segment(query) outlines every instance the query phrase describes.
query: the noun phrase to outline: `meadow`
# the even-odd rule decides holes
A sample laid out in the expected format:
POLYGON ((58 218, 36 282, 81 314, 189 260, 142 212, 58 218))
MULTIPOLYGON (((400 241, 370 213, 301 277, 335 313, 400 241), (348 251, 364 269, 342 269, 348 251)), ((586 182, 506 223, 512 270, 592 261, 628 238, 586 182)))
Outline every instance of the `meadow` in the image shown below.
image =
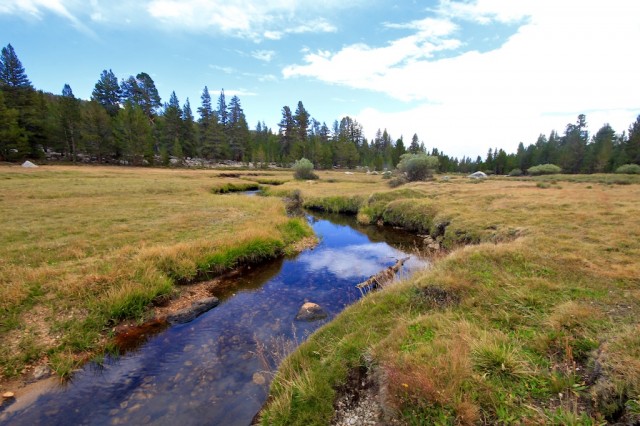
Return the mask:
POLYGON ((494 177, 475 181, 462 176, 436 176, 433 181, 410 183, 392 190, 380 175, 319 170, 319 181, 294 181, 290 171, 233 171, 51 166, 34 169, 1 166, 0 171, 0 212, 3 228, 0 238, 0 364, 4 380, 29 372, 37 363, 47 363, 63 378, 89 358, 108 349, 113 327, 123 320, 145 320, 155 300, 178 295, 182 284, 214 276, 244 263, 261 261, 295 251, 295 243, 311 234, 302 220, 287 217, 282 197, 297 193, 306 207, 357 215, 358 221, 373 226, 383 223, 429 235, 443 247, 431 268, 358 301, 308 339, 284 361, 271 386, 269 401, 261 413, 261 424, 330 424, 334 411, 333 403, 356 372, 366 371, 385 414, 408 424, 599 424, 640 420, 640 215, 640 182, 636 176, 602 175, 580 176, 558 175, 529 178, 494 177), (229 192, 257 187, 269 196, 247 197, 229 192))
POLYGON ((243 263, 260 262, 295 250, 295 243, 313 233, 303 220, 287 218, 282 201, 276 198, 251 197, 235 194, 216 195, 219 188, 235 184, 241 186, 248 182, 234 177, 222 177, 220 171, 192 171, 132 168, 51 166, 34 169, 4 166, 0 170, 0 215, 3 227, 0 237, 0 368, 3 379, 30 373, 35 364, 46 363, 61 377, 67 376, 88 358, 109 349, 113 327, 123 320, 144 321, 155 301, 177 296, 183 284, 215 276, 243 263))
POLYGON ((339 181, 333 184, 323 177, 317 184, 299 185, 307 206, 357 214, 362 223, 382 222, 431 234, 448 249, 435 260, 433 267, 383 291, 371 295, 346 309, 339 317, 318 331, 285 360, 271 387, 271 399, 262 413, 262 424, 330 424, 334 415, 334 402, 345 389, 345 383, 358 383, 365 370, 384 413, 406 424, 599 424, 621 422, 629 425, 640 420, 640 216, 640 183, 635 176, 553 176, 517 179, 498 177, 475 181, 461 176, 439 177, 430 182, 412 183, 393 190, 380 191, 373 183, 367 190, 368 175, 357 186, 350 177, 331 176, 339 181))

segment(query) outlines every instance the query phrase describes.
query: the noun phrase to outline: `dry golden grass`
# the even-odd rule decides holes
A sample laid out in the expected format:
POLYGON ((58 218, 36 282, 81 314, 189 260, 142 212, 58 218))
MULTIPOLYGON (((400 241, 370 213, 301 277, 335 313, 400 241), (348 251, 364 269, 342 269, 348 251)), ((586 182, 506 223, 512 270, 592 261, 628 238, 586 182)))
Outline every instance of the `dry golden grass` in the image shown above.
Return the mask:
MULTIPOLYGON (((98 347, 100 333, 109 323, 125 317, 143 315, 146 303, 158 295, 174 292, 173 281, 189 281, 208 271, 218 272, 232 265, 234 260, 224 256, 234 250, 239 257, 247 258, 252 250, 281 251, 301 236, 292 236, 282 202, 278 198, 250 197, 236 194, 212 195, 211 188, 229 182, 247 182, 237 178, 220 177, 220 171, 48 166, 32 169, 0 166, 0 215, 3 219, 3 231, 0 236, 0 337, 3 342, 0 352, 0 366, 4 375, 15 374, 47 352, 92 351, 98 347), (39 336, 55 336, 45 343, 36 345, 28 339, 35 333, 39 336), (49 312, 45 321, 38 312, 49 312), (237 250, 246 247, 246 253, 237 250)), ((291 175, 274 173, 275 177, 291 175)))

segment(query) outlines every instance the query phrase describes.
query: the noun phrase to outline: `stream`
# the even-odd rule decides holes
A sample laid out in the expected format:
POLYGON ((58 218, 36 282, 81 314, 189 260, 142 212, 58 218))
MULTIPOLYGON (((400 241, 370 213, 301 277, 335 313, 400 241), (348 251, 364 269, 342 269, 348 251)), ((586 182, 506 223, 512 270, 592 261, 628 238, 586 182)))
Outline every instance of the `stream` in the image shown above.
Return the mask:
POLYGON ((117 357, 107 357, 102 364, 89 363, 67 383, 40 395, 34 403, 19 410, 0 411, 0 425, 114 425, 123 424, 178 425, 249 425, 266 400, 269 385, 279 361, 309 335, 362 296, 355 285, 394 263, 397 259, 411 255, 401 271, 401 275, 426 266, 427 262, 413 254, 413 249, 421 242, 416 237, 398 230, 358 225, 353 217, 315 213, 306 217, 321 241, 314 249, 304 251, 293 258, 279 259, 243 270, 232 279, 224 283, 214 295, 220 299, 220 305, 189 323, 172 326, 148 339, 137 348, 117 357), (298 310, 307 300, 318 304, 329 314, 326 319, 313 322, 294 321, 298 310))

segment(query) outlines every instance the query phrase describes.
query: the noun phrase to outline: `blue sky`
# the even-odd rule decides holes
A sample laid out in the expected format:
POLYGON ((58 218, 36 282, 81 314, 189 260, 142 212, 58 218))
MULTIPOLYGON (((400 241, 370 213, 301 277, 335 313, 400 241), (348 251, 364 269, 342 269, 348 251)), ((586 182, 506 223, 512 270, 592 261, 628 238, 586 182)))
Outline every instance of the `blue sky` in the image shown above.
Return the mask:
POLYGON ((409 141, 415 132, 428 148, 436 147, 452 155, 484 155, 491 146, 514 152, 519 142, 534 143, 540 132, 561 131, 581 113, 586 114, 591 133, 607 122, 618 132, 625 131, 640 113, 640 63, 635 54, 640 36, 640 3, 635 0, 445 0, 414 1, 358 0, 244 0, 0 0, 0 45, 12 44, 36 88, 59 94, 67 82, 77 97, 88 99, 103 69, 111 69, 121 79, 144 71, 152 76, 164 102, 174 90, 182 104, 188 96, 195 113, 205 84, 215 98, 223 87, 228 98, 237 93, 252 129, 260 119, 276 131, 284 104, 294 109, 300 99, 313 117, 330 125, 347 114, 363 124, 367 138, 372 138, 378 128, 387 129, 394 139, 402 136, 409 141))

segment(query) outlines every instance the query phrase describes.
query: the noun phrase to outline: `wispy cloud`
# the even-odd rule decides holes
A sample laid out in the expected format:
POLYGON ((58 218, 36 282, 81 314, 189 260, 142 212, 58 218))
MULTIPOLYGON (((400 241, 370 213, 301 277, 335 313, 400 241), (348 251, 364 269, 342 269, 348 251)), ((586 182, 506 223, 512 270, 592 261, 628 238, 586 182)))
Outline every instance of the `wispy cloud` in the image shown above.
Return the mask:
POLYGON ((109 2, 97 0, 83 1, 73 0, 3 0, 0 4, 0 13, 20 15, 41 20, 46 13, 53 13, 66 18, 76 27, 85 32, 90 30, 83 22, 91 21, 95 23, 120 26, 125 23, 154 27, 161 29, 185 32, 215 33, 258 41, 266 39, 277 40, 289 34, 335 32, 336 27, 320 15, 324 12, 356 6, 364 0, 356 0, 348 3, 335 0, 328 0, 320 4, 312 0, 160 0, 141 0, 134 2, 126 0, 111 0, 109 2), (320 16, 310 21, 308 15, 320 16))
POLYGON ((39 20, 43 19, 46 13, 51 13, 67 19, 75 28, 84 33, 89 35, 94 36, 94 32, 72 13, 66 8, 64 0, 4 0, 0 7, 0 14, 12 14, 25 16, 39 20))
POLYGON ((270 50, 259 50, 257 51, 253 51, 251 55, 254 58, 258 60, 266 62, 270 62, 273 58, 275 56, 275 52, 270 50))
POLYGON ((209 64, 209 68, 213 69, 214 70, 220 71, 226 74, 232 74, 236 72, 236 71, 234 68, 226 66, 221 66, 217 65, 209 64))
POLYGON ((259 95, 256 92, 252 91, 242 88, 238 89, 233 89, 229 90, 225 89, 225 97, 228 99, 234 96, 238 96, 239 98, 246 97, 251 97, 259 95))
POLYGON ((293 28, 285 30, 286 33, 296 34, 309 33, 331 33, 337 31, 337 27, 330 23, 324 19, 320 18, 320 19, 305 22, 293 28))
MULTIPOLYGON (((263 39, 278 40, 287 34, 336 32, 336 27, 323 18, 309 21, 302 18, 302 13, 305 9, 320 12, 315 3, 309 0, 296 1, 290 0, 276 0, 254 1, 228 0, 224 2, 197 0, 151 0, 146 7, 149 15, 165 24, 188 31, 216 31, 233 36, 252 39, 258 41, 263 39)), ((337 1, 327 7, 339 5, 337 1)))

